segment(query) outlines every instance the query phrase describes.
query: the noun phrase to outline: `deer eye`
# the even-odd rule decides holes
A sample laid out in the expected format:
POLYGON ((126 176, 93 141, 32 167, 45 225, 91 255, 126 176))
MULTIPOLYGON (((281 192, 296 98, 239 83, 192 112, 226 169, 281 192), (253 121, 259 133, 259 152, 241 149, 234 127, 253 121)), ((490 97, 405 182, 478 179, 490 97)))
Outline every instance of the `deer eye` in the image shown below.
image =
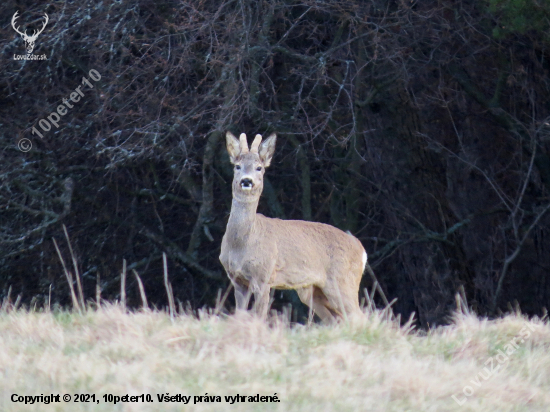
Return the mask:
POLYGON ((241 166, 239 165, 235 165, 235 169, 238 170, 242 169, 241 168, 241 166))
POLYGON ((263 168, 259 166, 255 169, 258 171, 261 171, 262 169, 263 168))

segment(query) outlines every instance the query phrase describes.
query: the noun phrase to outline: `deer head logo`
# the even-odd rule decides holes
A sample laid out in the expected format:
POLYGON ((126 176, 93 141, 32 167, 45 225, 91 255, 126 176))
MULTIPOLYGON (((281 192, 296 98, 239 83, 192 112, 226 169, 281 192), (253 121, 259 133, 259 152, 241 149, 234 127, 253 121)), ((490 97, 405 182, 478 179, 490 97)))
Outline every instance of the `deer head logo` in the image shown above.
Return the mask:
POLYGON ((30 54, 32 53, 35 45, 35 42, 39 34, 41 34, 47 24, 49 20, 48 16, 45 12, 45 20, 41 29, 39 30, 34 30, 33 34, 29 36, 26 32, 21 32, 15 24, 16 20, 18 17, 18 10, 13 16, 11 23, 14 29, 17 33, 21 35, 26 44, 27 53, 30 54))

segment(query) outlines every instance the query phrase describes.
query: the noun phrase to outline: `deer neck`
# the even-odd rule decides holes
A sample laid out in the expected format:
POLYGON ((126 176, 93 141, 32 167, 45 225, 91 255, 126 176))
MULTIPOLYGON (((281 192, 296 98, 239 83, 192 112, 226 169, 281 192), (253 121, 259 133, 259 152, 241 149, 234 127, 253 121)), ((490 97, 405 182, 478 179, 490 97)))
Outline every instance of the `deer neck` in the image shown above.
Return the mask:
POLYGON ((230 215, 227 226, 227 231, 230 236, 230 241, 236 246, 241 246, 246 244, 250 236, 254 232, 256 221, 256 214, 259 198, 257 199, 245 201, 239 200, 234 197, 232 201, 232 205, 230 215))

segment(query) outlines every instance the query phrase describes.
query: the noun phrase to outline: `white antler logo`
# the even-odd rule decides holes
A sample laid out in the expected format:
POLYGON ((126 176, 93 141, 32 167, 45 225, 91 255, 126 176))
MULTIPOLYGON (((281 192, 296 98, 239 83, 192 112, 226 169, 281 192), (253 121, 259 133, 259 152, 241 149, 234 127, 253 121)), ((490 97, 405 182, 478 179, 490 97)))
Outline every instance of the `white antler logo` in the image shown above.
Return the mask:
POLYGON ((45 19, 43 26, 40 30, 34 30, 33 34, 29 36, 26 32, 21 32, 15 24, 17 18, 18 10, 13 16, 11 24, 14 29, 17 33, 21 35, 26 44, 27 53, 30 54, 32 53, 35 45, 35 42, 38 36, 45 28, 49 20, 48 14, 44 13, 45 19))

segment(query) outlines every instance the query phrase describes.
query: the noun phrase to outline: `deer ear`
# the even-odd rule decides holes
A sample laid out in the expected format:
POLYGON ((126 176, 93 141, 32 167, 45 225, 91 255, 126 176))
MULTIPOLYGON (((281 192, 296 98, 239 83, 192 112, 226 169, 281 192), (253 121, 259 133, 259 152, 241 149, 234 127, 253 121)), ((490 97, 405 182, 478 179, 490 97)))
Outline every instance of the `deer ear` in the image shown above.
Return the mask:
POLYGON ((268 167, 270 165, 275 149, 276 139, 276 135, 277 134, 273 133, 265 140, 260 144, 259 149, 259 154, 260 158, 264 164, 264 167, 268 167))
POLYGON ((231 164, 235 164, 237 157, 240 155, 241 151, 240 142, 232 133, 228 131, 226 134, 226 146, 229 156, 231 164))

